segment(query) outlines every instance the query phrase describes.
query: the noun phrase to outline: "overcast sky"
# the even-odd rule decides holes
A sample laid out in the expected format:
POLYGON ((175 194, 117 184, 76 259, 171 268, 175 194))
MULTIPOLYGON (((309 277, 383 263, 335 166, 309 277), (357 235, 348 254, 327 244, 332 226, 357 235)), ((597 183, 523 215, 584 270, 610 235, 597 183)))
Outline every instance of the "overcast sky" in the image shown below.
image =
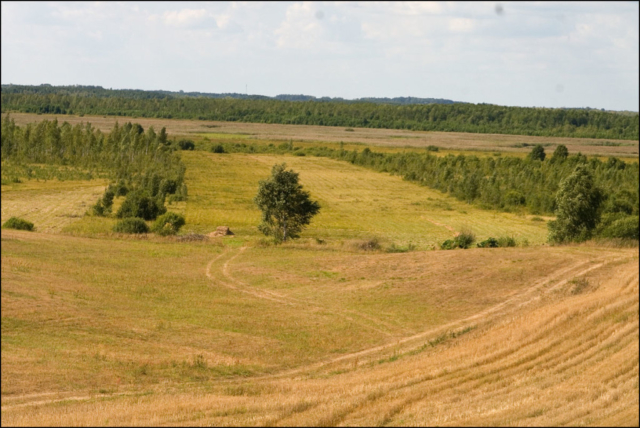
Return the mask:
POLYGON ((585 107, 639 111, 639 2, 556 2, 548 3, 470 2, 343 3, 321 2, 243 3, 229 2, 116 2, 1 2, 1 80, 3 84, 97 85, 110 88, 178 90, 223 93, 234 92, 266 95, 299 94, 348 98, 414 96, 514 106, 585 107))

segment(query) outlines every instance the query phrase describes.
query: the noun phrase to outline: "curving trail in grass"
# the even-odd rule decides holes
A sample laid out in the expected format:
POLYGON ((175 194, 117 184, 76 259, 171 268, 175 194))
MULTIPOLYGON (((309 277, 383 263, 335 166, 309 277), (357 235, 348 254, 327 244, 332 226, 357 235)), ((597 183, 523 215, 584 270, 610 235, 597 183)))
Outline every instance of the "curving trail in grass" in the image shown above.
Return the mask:
MULTIPOLYGON (((554 272, 533 284, 522 292, 491 307, 463 319, 454 321, 422 332, 401 338, 395 338, 392 342, 325 360, 306 366, 286 371, 269 377, 284 376, 289 376, 321 369, 332 364, 357 360, 366 362, 365 357, 377 354, 393 348, 397 351, 409 352, 417 347, 421 346, 425 339, 438 336, 448 331, 462 330, 469 327, 491 322, 496 318, 523 308, 541 299, 542 294, 548 294, 567 284, 570 278, 580 277, 600 268, 609 263, 614 263, 626 257, 613 258, 608 256, 593 260, 578 262, 554 272)), ((239 251, 225 262, 222 268, 222 274, 230 281, 226 283, 218 281, 222 284, 238 291, 247 293, 259 298, 263 298, 290 305, 303 304, 300 300, 267 290, 258 290, 232 277, 229 272, 229 263, 245 251, 247 247, 242 247, 239 251)), ((207 266, 207 276, 211 279, 215 279, 211 272, 211 265, 225 254, 224 253, 211 261, 207 266)), ((381 321, 367 316, 369 320, 381 323, 381 321)), ((344 311, 334 312, 335 315, 344 315, 344 311)), ((366 315, 351 310, 362 317, 366 315)), ((316 307, 314 309, 328 309, 316 307)))
MULTIPOLYGON (((382 363, 363 360, 364 353, 354 353, 297 369, 258 378, 217 382, 204 391, 169 391, 159 386, 151 396, 112 395, 106 402, 95 396, 65 398, 74 411, 66 415, 55 412, 64 397, 44 401, 41 395, 14 397, 15 405, 3 400, 3 421, 18 425, 36 420, 41 424, 56 425, 73 422, 80 425, 90 425, 107 419, 116 424, 155 424, 292 426, 301 424, 329 426, 350 425, 387 426, 428 425, 633 425, 638 423, 638 291, 637 253, 605 254, 594 262, 580 261, 557 271, 506 301, 459 323, 471 322, 478 327, 468 334, 414 354, 408 352, 382 363), (590 279, 586 288, 579 288, 570 280, 587 275, 590 279), (38 419, 28 419, 34 410, 40 415, 38 419), (235 394, 235 390, 255 392, 235 394), (328 373, 329 368, 343 368, 328 373)), ((376 347, 365 351, 374 354, 384 347, 376 347)), ((423 339, 429 335, 425 332, 413 337, 423 339)), ((410 346, 412 337, 407 337, 405 344, 410 346)), ((215 260, 208 267, 210 273, 215 260)))
POLYGON ((297 306, 305 308, 312 311, 320 311, 344 318, 347 320, 387 336, 392 334, 382 328, 390 328, 389 324, 359 312, 351 310, 331 311, 328 308, 319 306, 312 302, 290 297, 274 291, 257 289, 233 277, 230 272, 230 263, 245 251, 248 247, 240 247, 238 251, 225 261, 218 271, 218 275, 213 274, 211 268, 216 262, 228 254, 228 250, 210 261, 206 268, 206 274, 208 278, 223 286, 239 292, 248 294, 258 298, 265 299, 284 305, 297 306), (364 318, 371 322, 373 325, 356 320, 351 315, 364 318))
POLYGON ((426 218, 425 216, 425 220, 426 220, 434 224, 434 225, 443 227, 453 233, 454 237, 458 236, 460 233, 451 227, 451 226, 437 222, 429 218, 426 218))

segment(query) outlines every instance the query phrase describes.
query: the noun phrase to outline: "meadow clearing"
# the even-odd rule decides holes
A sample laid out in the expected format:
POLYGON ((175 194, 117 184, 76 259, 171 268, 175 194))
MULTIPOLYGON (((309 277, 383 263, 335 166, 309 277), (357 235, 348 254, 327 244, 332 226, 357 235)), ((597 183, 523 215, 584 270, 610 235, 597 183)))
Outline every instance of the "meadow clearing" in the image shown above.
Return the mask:
POLYGON ((165 126, 171 136, 186 136, 200 142, 205 138, 212 140, 233 140, 266 144, 273 141, 290 140, 302 145, 310 144, 335 146, 340 141, 344 142, 346 150, 361 149, 368 146, 377 151, 422 151, 431 144, 440 147, 443 155, 449 153, 482 155, 483 153, 502 152, 524 157, 530 152, 532 146, 541 143, 550 154, 558 144, 564 144, 570 152, 606 157, 615 156, 628 161, 637 161, 640 142, 628 140, 550 137, 452 132, 435 132, 366 128, 351 128, 327 126, 293 125, 166 119, 120 117, 114 116, 90 116, 19 113, 9 113, 18 125, 56 119, 61 123, 65 121, 73 125, 80 123, 88 123, 104 132, 109 132, 117 121, 122 125, 126 121, 138 122, 146 129, 151 126, 158 130, 165 126))
MULTIPOLYGON (((426 187, 332 159, 286 155, 216 154, 197 150, 182 153, 190 199, 167 206, 187 218, 182 234, 207 234, 220 225, 230 226, 235 236, 186 241, 175 237, 130 237, 110 232, 115 220, 81 216, 105 188, 104 180, 27 182, 2 186, 2 221, 15 214, 36 223, 37 232, 2 230, 2 425, 325 425, 638 425, 638 249, 594 245, 547 246, 546 218, 480 209, 426 187), (252 202, 260 180, 267 177, 273 164, 284 162, 300 174, 301 183, 323 207, 299 240, 275 246, 256 230, 261 214, 252 202), (443 251, 437 245, 467 228, 479 239, 513 236, 518 247, 443 251), (380 248, 364 250, 375 239, 380 248)), ((591 146, 601 149, 620 149, 624 146, 591 146)), ((169 127, 187 121, 162 121, 169 127)), ((271 125, 228 124, 242 127, 271 125)))

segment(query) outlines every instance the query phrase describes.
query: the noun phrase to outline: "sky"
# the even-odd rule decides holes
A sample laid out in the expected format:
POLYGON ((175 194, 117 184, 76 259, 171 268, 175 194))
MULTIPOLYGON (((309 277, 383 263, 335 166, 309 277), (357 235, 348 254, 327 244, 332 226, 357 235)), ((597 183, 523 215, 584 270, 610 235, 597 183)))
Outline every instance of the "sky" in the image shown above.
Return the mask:
POLYGON ((639 111, 639 2, 380 2, 20 2, 1 1, 1 84, 97 85, 107 88, 257 94, 261 95, 298 94, 347 98, 408 96, 525 107, 586 107, 639 111))

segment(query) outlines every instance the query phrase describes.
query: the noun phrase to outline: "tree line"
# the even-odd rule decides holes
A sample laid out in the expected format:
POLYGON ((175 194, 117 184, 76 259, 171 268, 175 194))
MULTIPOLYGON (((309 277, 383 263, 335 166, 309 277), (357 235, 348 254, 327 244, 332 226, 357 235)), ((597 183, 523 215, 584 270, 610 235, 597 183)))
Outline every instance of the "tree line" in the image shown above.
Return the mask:
POLYGON ((155 206, 156 211, 152 217, 162 214, 166 196, 171 200, 184 200, 188 194, 184 181, 185 167, 181 160, 178 144, 169 139, 164 127, 158 133, 151 126, 145 131, 141 125, 128 122, 121 126, 117 122, 109 133, 103 133, 88 123, 73 126, 66 122, 59 124, 57 120, 50 121, 46 120, 22 127, 16 125, 10 115, 6 115, 1 121, 1 145, 0 150, 3 167, 13 171, 33 171, 32 167, 26 165, 39 164, 56 165, 84 170, 92 170, 105 175, 113 181, 98 204, 96 214, 102 215, 109 211, 114 196, 132 194, 128 198, 155 206))
POLYGON ((199 97, 210 98, 226 98, 252 100, 316 101, 321 102, 342 102, 346 103, 359 102, 371 102, 381 104, 430 104, 434 103, 451 104, 456 102, 449 99, 409 97, 367 97, 350 100, 339 97, 318 97, 300 94, 281 94, 273 97, 253 94, 233 93, 216 93, 155 90, 148 91, 133 89, 106 89, 100 86, 78 85, 54 86, 49 84, 35 85, 2 84, 2 94, 73 94, 81 96, 108 97, 120 97, 138 99, 199 97))
POLYGON ((523 135, 637 140, 639 136, 638 114, 621 114, 585 109, 563 109, 508 107, 486 104, 473 104, 459 103, 447 104, 405 105, 379 104, 371 102, 346 102, 293 101, 266 99, 220 99, 201 97, 152 97, 148 98, 126 96, 116 93, 112 96, 95 96, 87 94, 57 92, 7 91, 3 88, 1 96, 2 112, 14 111, 32 113, 110 115, 124 116, 290 124, 401 129, 433 131, 512 134, 523 135))

